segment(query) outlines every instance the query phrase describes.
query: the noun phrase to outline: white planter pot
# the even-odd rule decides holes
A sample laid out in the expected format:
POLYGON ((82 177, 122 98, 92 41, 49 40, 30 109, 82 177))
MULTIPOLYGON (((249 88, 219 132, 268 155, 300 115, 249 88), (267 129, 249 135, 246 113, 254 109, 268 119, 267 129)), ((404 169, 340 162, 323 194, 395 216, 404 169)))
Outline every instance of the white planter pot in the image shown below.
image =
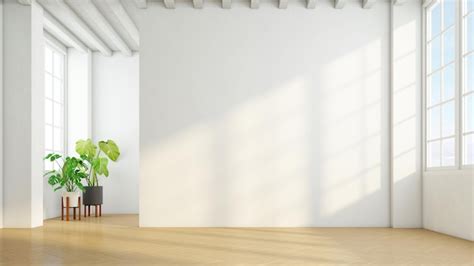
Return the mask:
POLYGON ((63 202, 63 206, 66 207, 66 198, 69 197, 69 207, 79 207, 78 202, 79 197, 81 196, 81 192, 63 192, 62 195, 63 202))

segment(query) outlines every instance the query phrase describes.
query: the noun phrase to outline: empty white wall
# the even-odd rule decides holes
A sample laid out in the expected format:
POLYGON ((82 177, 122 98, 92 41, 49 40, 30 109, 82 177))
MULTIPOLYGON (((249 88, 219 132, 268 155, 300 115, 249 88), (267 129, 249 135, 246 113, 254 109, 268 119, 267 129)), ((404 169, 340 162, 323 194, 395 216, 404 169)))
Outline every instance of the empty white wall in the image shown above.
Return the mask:
POLYGON ((3 0, 0 0, 0 228, 4 227, 3 226, 3 0))
POLYGON ((139 169, 139 117, 138 113, 139 95, 139 55, 135 54, 131 57, 127 57, 120 54, 115 54, 111 57, 106 57, 94 52, 92 59, 92 115, 93 119, 92 134, 94 141, 112 139, 118 144, 121 150, 121 156, 117 162, 109 162, 110 177, 101 177, 100 184, 104 186, 104 198, 103 213, 138 213, 138 191, 139 169))
POLYGON ((319 1, 316 10, 306 9, 300 2, 291 2, 287 10, 278 10, 273 3, 264 3, 258 11, 249 9, 248 2, 234 2, 231 10, 223 10, 218 2, 206 2, 205 9, 197 10, 184 3, 174 10, 167 10, 160 3, 151 2, 138 18, 141 35, 140 60, 140 226, 390 226, 389 189, 388 125, 390 14, 389 2, 380 1, 371 9, 362 9, 359 1, 349 1, 343 10, 334 9, 332 1, 319 1))

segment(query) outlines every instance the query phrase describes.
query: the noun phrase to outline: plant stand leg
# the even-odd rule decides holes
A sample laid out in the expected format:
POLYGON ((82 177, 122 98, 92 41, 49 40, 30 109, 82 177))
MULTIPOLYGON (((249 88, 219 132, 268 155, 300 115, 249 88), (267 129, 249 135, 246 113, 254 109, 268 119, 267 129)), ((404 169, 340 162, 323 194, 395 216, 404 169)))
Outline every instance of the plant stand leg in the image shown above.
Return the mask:
POLYGON ((70 204, 69 201, 69 197, 66 197, 66 221, 69 221, 69 208, 70 204))
POLYGON ((98 208, 97 207, 99 206, 95 205, 95 217, 98 217, 98 208))
POLYGON ((64 220, 64 208, 63 197, 61 197, 61 220, 64 220))
POLYGON ((81 219, 81 197, 79 197, 78 200, 79 215, 78 216, 80 221, 81 219))
POLYGON ((88 216, 90 216, 90 205, 87 206, 88 210, 88 216))
POLYGON ((99 215, 101 218, 102 214, 102 210, 101 206, 103 205, 99 205, 99 215))

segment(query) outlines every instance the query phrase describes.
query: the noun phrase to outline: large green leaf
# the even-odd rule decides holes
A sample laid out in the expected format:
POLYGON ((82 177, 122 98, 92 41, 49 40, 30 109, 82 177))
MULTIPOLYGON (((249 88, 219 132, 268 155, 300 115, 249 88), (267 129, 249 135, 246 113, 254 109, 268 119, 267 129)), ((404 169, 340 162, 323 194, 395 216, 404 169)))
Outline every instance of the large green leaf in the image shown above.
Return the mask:
POLYGON ((82 157, 83 156, 85 156, 90 159, 94 157, 96 154, 97 150, 97 146, 95 145, 94 144, 91 139, 86 139, 88 140, 78 140, 76 143, 75 151, 82 157))
POLYGON ((93 163, 93 167, 96 173, 100 175, 105 175, 107 178, 109 174, 107 166, 108 166, 108 159, 103 157, 99 158, 94 159, 93 163))
POLYGON ((108 140, 106 141, 101 141, 99 142, 99 146, 102 152, 104 152, 107 156, 107 157, 113 161, 115 161, 119 158, 120 154, 119 148, 116 143, 112 140, 108 140))

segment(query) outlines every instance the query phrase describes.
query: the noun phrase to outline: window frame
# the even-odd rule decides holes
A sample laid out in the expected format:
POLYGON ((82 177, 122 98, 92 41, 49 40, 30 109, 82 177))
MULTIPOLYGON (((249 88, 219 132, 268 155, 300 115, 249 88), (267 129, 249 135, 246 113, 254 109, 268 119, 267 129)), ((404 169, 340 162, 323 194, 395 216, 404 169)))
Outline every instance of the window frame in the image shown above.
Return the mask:
MULTIPOLYGON (((429 142, 445 139, 441 136, 435 140, 428 140, 428 110, 436 106, 442 106, 442 103, 452 101, 450 100, 446 101, 441 98, 439 103, 428 107, 428 100, 429 94, 428 89, 429 79, 434 73, 439 72, 443 75, 443 70, 454 62, 444 65, 442 64, 440 68, 428 74, 428 64, 430 63, 429 52, 429 45, 434 38, 428 39, 428 27, 431 21, 428 13, 435 4, 443 5, 443 0, 437 0, 432 5, 423 7, 422 18, 422 113, 422 163, 424 172, 436 172, 443 171, 450 172, 460 170, 470 170, 474 169, 474 164, 464 165, 463 135, 464 137, 463 127, 464 119, 463 115, 464 80, 464 57, 472 53, 464 53, 464 47, 465 43, 464 38, 464 18, 470 15, 474 15, 473 10, 464 16, 463 12, 466 1, 455 1, 454 37, 455 43, 455 57, 454 61, 455 81, 454 101, 455 107, 455 161, 454 166, 442 166, 429 167, 427 150, 429 142)), ((443 34, 451 28, 443 29, 434 37, 441 36, 441 53, 443 53, 443 34)), ((441 13, 441 25, 444 26, 444 15, 441 13)), ((443 78, 441 78, 441 91, 443 87, 443 78)), ((440 150, 441 155, 440 159, 442 162, 442 150, 440 150)), ((470 91, 468 94, 474 93, 470 91)), ((442 120, 442 115, 439 119, 442 120)))
MULTIPOLYGON (((48 34, 44 34, 44 51, 47 47, 57 53, 62 55, 64 59, 63 66, 63 80, 62 78, 63 86, 63 120, 63 156, 67 156, 68 152, 68 55, 67 48, 61 44, 58 40, 48 34)), ((47 171, 44 165, 42 170, 47 171)), ((44 99, 46 102, 46 96, 44 92, 44 99)), ((44 152, 48 151, 45 146, 44 152)), ((44 131, 46 124, 44 120, 44 127, 44 131)), ((53 149, 51 152, 58 152, 53 149)), ((44 69, 43 71, 46 75, 46 70, 44 69)), ((53 143, 54 146, 54 140, 53 143)))

